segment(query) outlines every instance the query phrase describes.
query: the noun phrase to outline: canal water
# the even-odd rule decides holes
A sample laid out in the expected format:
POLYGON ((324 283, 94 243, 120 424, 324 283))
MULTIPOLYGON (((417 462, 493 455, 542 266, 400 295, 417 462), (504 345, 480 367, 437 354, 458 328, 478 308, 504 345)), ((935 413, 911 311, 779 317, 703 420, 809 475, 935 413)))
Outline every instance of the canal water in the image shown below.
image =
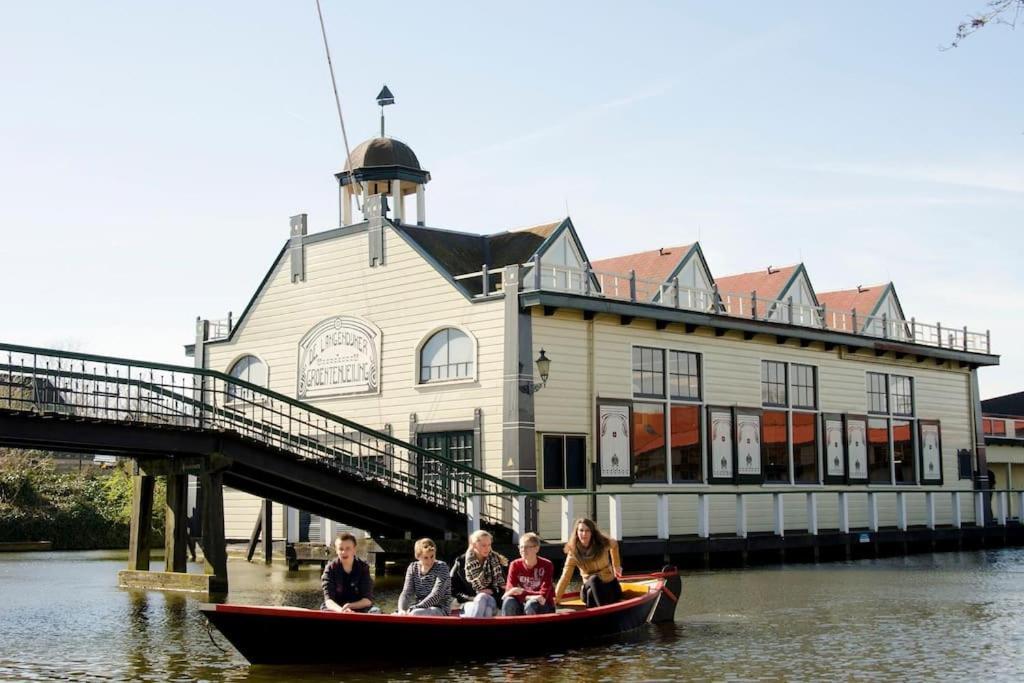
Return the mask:
MULTIPOLYGON (((196 597, 170 593, 119 590, 115 585, 117 571, 125 566, 124 552, 0 554, 0 680, 282 681, 425 680, 586 680, 631 681, 877 680, 962 681, 1024 680, 1024 548, 836 563, 688 573, 675 623, 651 628, 614 642, 535 657, 418 668, 402 656, 402 643, 395 643, 393 667, 350 672, 344 665, 360 655, 337 643, 338 667, 250 667, 218 633, 209 634, 196 597)), ((319 603, 318 571, 295 572, 232 560, 229 564, 232 602, 314 607, 319 603)), ((390 577, 379 583, 378 596, 385 607, 394 609, 398 586, 390 577)))

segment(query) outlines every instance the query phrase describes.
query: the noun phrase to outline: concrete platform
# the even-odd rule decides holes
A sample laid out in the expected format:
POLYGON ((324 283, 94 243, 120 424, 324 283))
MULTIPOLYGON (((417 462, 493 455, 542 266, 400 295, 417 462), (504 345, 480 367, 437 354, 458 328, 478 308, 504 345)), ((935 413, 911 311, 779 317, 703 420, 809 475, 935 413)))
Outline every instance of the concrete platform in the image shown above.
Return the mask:
POLYGON ((118 584, 120 588, 175 591, 211 594, 221 594, 227 592, 227 584, 215 576, 206 574, 146 571, 123 570, 118 572, 118 584))

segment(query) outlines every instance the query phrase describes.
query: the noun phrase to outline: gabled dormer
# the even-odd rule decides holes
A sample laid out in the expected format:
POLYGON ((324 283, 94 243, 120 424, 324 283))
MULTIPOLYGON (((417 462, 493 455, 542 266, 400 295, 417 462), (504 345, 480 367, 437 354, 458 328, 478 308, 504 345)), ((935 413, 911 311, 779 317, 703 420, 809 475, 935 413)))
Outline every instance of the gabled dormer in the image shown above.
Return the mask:
POLYGON ((817 310, 819 303, 803 263, 796 265, 788 281, 783 286, 777 298, 777 303, 772 304, 766 319, 808 326, 821 326, 821 318, 817 310))
POLYGON ((713 279, 698 243, 673 247, 668 247, 595 261, 591 264, 598 280, 602 282, 604 295, 616 298, 627 298, 621 283, 635 275, 637 300, 696 310, 710 310, 712 305, 713 279), (610 283, 617 284, 613 292, 610 283))
MULTIPOLYGON (((586 270, 589 259, 570 218, 566 217, 558 226, 539 246, 529 260, 532 264, 539 259, 541 266, 541 278, 540 283, 542 288, 576 292, 584 292, 588 290, 586 270)), ((534 286, 536 282, 535 266, 530 265, 524 270, 523 281, 528 288, 534 286)), ((589 291, 597 292, 597 283, 591 278, 589 291)))
POLYGON ((855 289, 826 292, 819 295, 819 301, 825 308, 824 326, 828 328, 841 331, 862 333, 880 337, 885 336, 890 338, 907 340, 911 338, 910 332, 905 322, 906 318, 893 285, 891 282, 886 284, 867 286, 859 286, 855 289), (885 324, 883 336, 883 319, 885 324))

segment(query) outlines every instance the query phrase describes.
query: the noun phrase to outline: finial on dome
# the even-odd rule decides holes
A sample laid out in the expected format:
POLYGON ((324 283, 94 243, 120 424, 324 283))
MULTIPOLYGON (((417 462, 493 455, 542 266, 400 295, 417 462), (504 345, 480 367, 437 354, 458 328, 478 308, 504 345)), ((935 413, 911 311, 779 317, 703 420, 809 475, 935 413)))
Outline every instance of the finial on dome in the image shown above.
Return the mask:
POLYGON ((385 83, 377 96, 376 100, 381 109, 381 137, 385 137, 385 122, 383 109, 385 106, 395 104, 395 98, 385 83))

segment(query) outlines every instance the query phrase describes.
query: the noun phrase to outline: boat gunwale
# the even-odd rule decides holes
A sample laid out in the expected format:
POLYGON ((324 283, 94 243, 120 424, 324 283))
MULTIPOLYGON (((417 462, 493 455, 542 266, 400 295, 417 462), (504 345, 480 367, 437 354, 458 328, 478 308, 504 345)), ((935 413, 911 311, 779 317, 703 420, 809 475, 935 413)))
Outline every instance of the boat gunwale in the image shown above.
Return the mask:
POLYGON ((571 621, 598 617, 639 607, 657 599, 665 586, 666 580, 664 575, 646 575, 642 577, 631 577, 635 582, 650 581, 647 593, 612 604, 563 612, 508 617, 500 615, 494 617, 420 616, 393 614, 374 614, 355 612, 342 613, 283 606, 267 606, 224 604, 204 604, 200 606, 201 611, 225 614, 308 619, 330 622, 355 623, 367 622, 399 624, 447 625, 456 628, 479 626, 508 626, 514 624, 524 625, 554 621, 571 621))

